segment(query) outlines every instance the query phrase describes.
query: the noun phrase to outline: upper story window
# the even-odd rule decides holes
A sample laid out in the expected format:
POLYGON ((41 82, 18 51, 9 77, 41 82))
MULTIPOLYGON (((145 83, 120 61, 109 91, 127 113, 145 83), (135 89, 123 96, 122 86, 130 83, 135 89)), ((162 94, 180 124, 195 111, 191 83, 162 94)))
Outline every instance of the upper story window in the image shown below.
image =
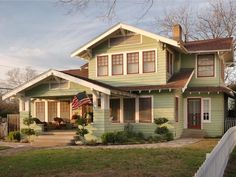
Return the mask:
POLYGON ((197 58, 197 77, 214 77, 215 73, 214 74, 215 63, 214 58, 214 54, 206 54, 202 55, 198 55, 197 58))
POLYGON ((173 53, 168 50, 167 49, 166 56, 166 69, 168 74, 172 75, 173 73, 173 53))
POLYGON ((51 90, 58 89, 67 89, 69 86, 69 82, 67 80, 63 80, 59 79, 58 80, 54 80, 50 82, 50 88, 51 90))
POLYGON ((123 73, 123 54, 115 54, 117 55, 112 55, 112 75, 122 75, 123 73))
POLYGON ((136 52, 132 53, 127 53, 127 74, 138 74, 139 72, 139 52, 136 52))
POLYGON ((107 76, 108 74, 108 57, 107 55, 105 56, 98 56, 97 59, 97 75, 100 76, 107 76))
POLYGON ((155 55, 155 51, 144 51, 143 54, 143 73, 155 72, 155 57, 156 59, 155 55))

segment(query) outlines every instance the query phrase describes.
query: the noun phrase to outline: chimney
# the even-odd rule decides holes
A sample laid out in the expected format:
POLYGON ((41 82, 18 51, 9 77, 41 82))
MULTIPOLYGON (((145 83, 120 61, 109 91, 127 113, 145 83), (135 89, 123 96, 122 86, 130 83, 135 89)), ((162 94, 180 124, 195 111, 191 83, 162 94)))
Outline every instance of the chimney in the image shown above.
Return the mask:
POLYGON ((182 28, 180 24, 175 24, 172 28, 172 38, 177 41, 182 42, 182 28))

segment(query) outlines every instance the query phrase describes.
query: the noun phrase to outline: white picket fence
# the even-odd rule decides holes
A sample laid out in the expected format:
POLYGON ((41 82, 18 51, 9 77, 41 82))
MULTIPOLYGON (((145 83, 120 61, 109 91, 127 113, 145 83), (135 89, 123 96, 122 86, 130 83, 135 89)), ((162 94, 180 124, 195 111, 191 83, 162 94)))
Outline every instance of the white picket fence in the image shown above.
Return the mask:
POLYGON ((228 162, 229 156, 233 150, 236 144, 236 127, 233 127, 229 129, 228 130, 221 139, 215 147, 210 154, 207 155, 206 159, 198 170, 194 176, 195 177, 221 177, 224 175, 224 171, 228 162))

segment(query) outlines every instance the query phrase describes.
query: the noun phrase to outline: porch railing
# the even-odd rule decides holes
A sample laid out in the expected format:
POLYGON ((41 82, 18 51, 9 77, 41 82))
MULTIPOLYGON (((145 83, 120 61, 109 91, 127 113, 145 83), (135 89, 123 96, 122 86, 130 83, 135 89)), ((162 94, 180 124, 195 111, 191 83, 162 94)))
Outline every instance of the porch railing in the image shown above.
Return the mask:
POLYGON ((229 156, 234 148, 236 144, 236 127, 232 127, 227 131, 215 147, 210 154, 207 155, 206 159, 198 170, 194 176, 195 177, 222 177, 224 174, 225 169, 228 162, 229 156))
POLYGON ((224 132, 225 132, 232 127, 236 126, 236 117, 227 117, 224 122, 224 132))

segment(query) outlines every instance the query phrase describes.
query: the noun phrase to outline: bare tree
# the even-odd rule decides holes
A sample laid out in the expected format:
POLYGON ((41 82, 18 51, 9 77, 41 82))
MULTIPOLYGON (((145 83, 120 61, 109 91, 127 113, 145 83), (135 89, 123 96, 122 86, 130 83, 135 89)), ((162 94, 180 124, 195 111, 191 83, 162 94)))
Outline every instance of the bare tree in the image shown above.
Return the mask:
POLYGON ((178 24, 180 24, 182 27, 184 36, 184 40, 187 41, 194 38, 195 17, 192 8, 187 4, 186 3, 183 7, 182 5, 174 9, 168 10, 166 10, 165 9, 163 18, 158 17, 157 19, 156 17, 157 26, 160 27, 159 33, 163 34, 170 37, 170 35, 169 35, 172 29, 173 25, 178 24))
POLYGON ((10 70, 6 73, 7 79, 5 86, 6 85, 8 87, 13 88, 26 82, 30 80, 36 76, 37 75, 37 71, 31 68, 31 67, 27 67, 23 69, 18 68, 14 68, 10 70))
POLYGON ((196 31, 199 38, 206 39, 212 38, 227 37, 235 36, 236 34, 236 2, 232 0, 215 0, 213 1, 209 1, 209 6, 205 10, 200 12, 198 16, 198 19, 196 27, 196 31))
MULTIPOLYGON (((102 9, 102 13, 96 16, 97 17, 101 19, 110 21, 116 17, 116 8, 119 3, 122 3, 122 0, 58 0, 59 4, 61 4, 67 8, 68 10, 68 14, 72 14, 75 13, 80 12, 86 9, 91 5, 92 7, 92 5, 99 8, 100 9, 102 9)), ((144 18, 152 7, 153 7, 154 0, 143 0, 135 1, 131 0, 133 1, 127 1, 124 3, 130 3, 130 6, 137 5, 143 5, 143 9, 138 18, 137 17, 137 21, 138 21, 144 18)))

